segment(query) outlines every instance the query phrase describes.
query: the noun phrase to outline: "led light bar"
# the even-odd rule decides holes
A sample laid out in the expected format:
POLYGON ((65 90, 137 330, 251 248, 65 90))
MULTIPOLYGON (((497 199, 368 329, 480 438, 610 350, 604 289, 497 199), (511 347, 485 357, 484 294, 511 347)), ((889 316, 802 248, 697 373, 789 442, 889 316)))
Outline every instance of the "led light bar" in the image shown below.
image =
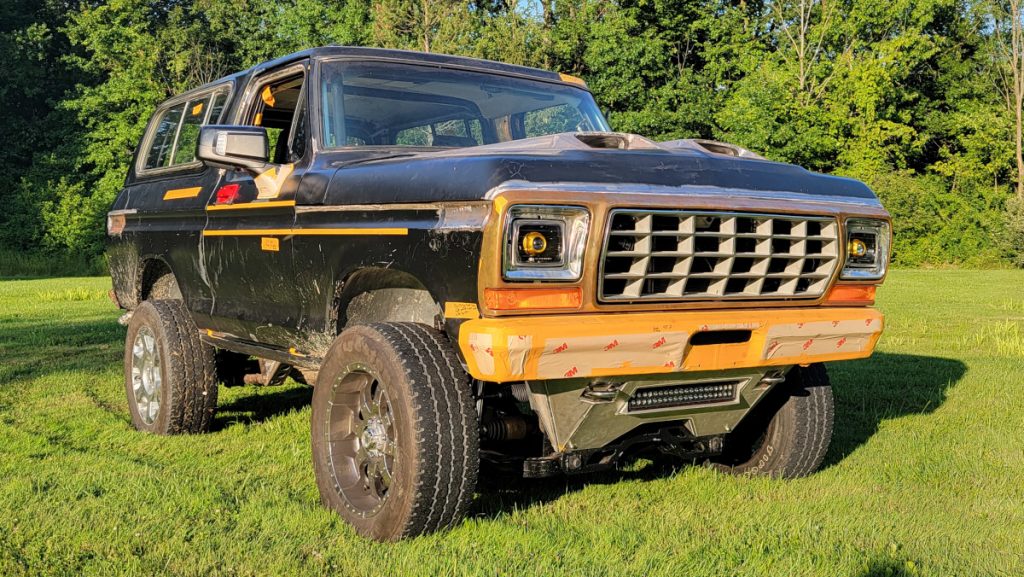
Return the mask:
POLYGON ((735 399, 738 381, 690 384, 640 389, 629 399, 627 406, 628 411, 637 411, 695 405, 731 402, 735 399))

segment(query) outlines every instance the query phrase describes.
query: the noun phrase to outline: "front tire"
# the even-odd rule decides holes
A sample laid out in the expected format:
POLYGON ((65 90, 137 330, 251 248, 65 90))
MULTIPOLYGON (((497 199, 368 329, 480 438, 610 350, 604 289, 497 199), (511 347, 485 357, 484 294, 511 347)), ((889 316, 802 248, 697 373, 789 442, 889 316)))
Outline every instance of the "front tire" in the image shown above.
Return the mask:
POLYGON ((810 475, 819 467, 827 452, 833 432, 834 408, 831 386, 824 364, 814 364, 807 367, 795 367, 788 373, 786 381, 774 387, 739 424, 735 431, 725 438, 725 452, 715 460, 714 466, 723 471, 739 475, 767 476, 781 478, 796 478, 810 475))
POLYGON ((335 339, 320 369, 312 401, 312 452, 317 483, 322 502, 351 524, 360 534, 378 540, 395 540, 453 527, 465 514, 475 491, 478 468, 478 427, 469 379, 444 334, 424 325, 411 323, 384 323, 350 328, 335 339))
POLYGON ((217 383, 213 348, 202 342, 197 328, 183 303, 178 300, 145 301, 136 308, 128 327, 124 359, 126 392, 133 425, 139 430, 159 434, 201 433, 210 430, 217 401, 217 383))

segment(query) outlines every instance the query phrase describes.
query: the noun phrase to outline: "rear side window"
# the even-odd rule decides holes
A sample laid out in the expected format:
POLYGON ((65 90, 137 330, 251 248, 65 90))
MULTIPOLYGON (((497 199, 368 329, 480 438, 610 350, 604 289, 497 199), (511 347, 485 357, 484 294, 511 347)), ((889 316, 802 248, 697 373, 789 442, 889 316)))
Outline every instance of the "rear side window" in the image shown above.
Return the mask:
POLYGON ((201 126, 217 122, 222 114, 227 98, 227 92, 222 90, 215 93, 196 96, 188 101, 173 105, 160 112, 145 157, 144 170, 152 170, 190 164, 195 161, 195 151, 201 126))
POLYGON ((524 137, 527 138, 555 133, 584 131, 587 129, 586 120, 575 107, 562 104, 524 113, 524 137))
POLYGON ((164 110, 159 121, 148 152, 145 168, 149 169, 170 166, 170 160, 185 104, 181 104, 164 110))
POLYGON ((198 99, 189 101, 185 108, 185 115, 182 121, 177 141, 172 165, 186 164, 194 161, 199 132, 209 111, 209 95, 198 99))
POLYGON ((467 147, 484 144, 481 124, 479 120, 475 118, 469 119, 452 119, 431 124, 404 129, 398 132, 395 138, 395 144, 403 146, 467 147))

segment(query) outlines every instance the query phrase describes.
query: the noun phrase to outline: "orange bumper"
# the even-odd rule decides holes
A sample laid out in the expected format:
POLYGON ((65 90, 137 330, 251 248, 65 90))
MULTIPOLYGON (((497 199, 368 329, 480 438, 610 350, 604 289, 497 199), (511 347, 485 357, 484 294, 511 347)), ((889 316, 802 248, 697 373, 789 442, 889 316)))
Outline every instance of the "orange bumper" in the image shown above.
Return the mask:
POLYGON ((883 328, 883 314, 871 308, 829 308, 666 312, 540 316, 512 318, 483 318, 466 321, 460 328, 459 345, 473 378, 493 382, 638 375, 792 365, 865 358, 871 354, 883 328), (720 332, 721 340, 710 334, 694 339, 695 334, 720 332))

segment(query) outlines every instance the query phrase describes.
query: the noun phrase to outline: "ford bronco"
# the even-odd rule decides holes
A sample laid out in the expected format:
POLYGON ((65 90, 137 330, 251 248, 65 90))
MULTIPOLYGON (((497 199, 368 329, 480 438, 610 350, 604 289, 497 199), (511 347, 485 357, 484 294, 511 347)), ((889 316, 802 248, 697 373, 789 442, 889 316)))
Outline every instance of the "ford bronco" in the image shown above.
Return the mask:
POLYGON ((171 98, 156 109, 108 218, 109 260, 116 300, 127 311, 124 381, 134 427, 158 434, 197 433, 210 428, 220 385, 277 384, 289 377, 312 385, 311 436, 313 466, 322 501, 365 535, 386 541, 451 527, 468 511, 481 463, 528 477, 588 472, 646 454, 699 462, 730 472, 785 477, 808 475, 822 462, 832 434, 833 400, 824 362, 868 357, 881 333, 884 318, 871 305, 888 266, 891 221, 874 194, 862 183, 767 160, 735 145, 701 140, 656 141, 611 130, 584 83, 572 76, 469 58, 363 48, 325 47, 290 55, 171 98))

